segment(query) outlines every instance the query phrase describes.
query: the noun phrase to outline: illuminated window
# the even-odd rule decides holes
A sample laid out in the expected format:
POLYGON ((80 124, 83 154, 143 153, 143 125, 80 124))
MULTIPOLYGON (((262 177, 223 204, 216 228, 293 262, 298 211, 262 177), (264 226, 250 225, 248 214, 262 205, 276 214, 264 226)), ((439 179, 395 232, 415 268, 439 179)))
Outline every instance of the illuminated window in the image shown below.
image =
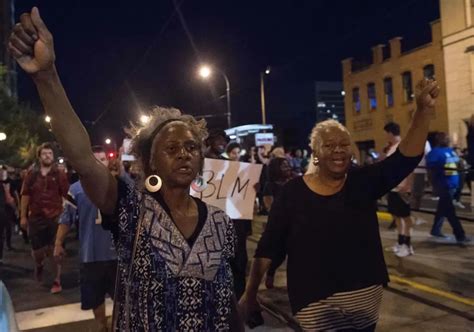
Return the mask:
POLYGON ((407 72, 402 73, 402 81, 404 100, 405 102, 409 102, 413 100, 414 96, 413 93, 411 72, 407 71, 407 72))
POLYGON ((358 113, 360 113, 361 107, 360 99, 359 88, 354 88, 352 91, 352 92, 353 110, 358 113))
POLYGON ((373 83, 369 83, 367 86, 367 94, 369 102, 369 110, 376 110, 377 107, 376 92, 375 84, 373 83))
POLYGON ((384 86, 385 106, 387 107, 391 107, 394 105, 393 92, 392 78, 390 77, 388 77, 384 79, 384 86))
POLYGON ((424 77, 428 79, 433 79, 435 74, 434 65, 430 64, 425 66, 424 65, 423 71, 424 77))

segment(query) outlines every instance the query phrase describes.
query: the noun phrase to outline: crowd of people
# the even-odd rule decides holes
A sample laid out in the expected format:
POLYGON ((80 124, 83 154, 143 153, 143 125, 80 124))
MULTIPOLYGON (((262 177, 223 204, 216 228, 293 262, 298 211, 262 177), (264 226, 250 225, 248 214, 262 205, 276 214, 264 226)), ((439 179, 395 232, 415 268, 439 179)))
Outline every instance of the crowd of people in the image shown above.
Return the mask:
MULTIPOLYGON (((265 274, 267 287, 272 287, 275 271, 286 258, 288 291, 292 311, 303 330, 311 331, 340 330, 351 331, 374 331, 378 320, 383 290, 388 281, 377 219, 377 200, 387 194, 389 207, 395 218, 399 233, 397 252, 401 257, 414 253, 410 242, 411 216, 406 196, 413 173, 423 160, 429 126, 439 90, 436 80, 423 80, 417 85, 416 100, 417 108, 410 127, 402 139, 397 124, 387 124, 388 146, 381 161, 360 167, 354 160, 353 144, 349 130, 337 121, 329 120, 316 124, 310 134, 311 154, 304 150, 262 146, 246 148, 230 141, 223 130, 207 130, 205 122, 172 108, 153 108, 148 124, 128 129, 132 139, 131 153, 137 158, 133 165, 109 159, 101 147, 91 145, 90 139, 70 103, 56 70, 53 38, 35 7, 32 12, 23 14, 10 39, 9 48, 21 68, 32 76, 46 113, 52 117, 52 130, 74 172, 67 173, 55 163, 54 147, 45 143, 38 148, 37 163, 27 172, 20 186, 8 180, 8 172, 2 171, 3 188, 0 192, 0 213, 14 224, 18 218, 31 243, 35 278, 41 281, 45 259, 53 259, 55 270, 51 293, 61 292, 61 264, 65 255, 64 240, 75 223, 79 234, 80 285, 82 310, 92 310, 100 331, 107 331, 104 301, 107 294, 114 300, 112 331, 243 331, 245 321, 261 310, 257 300, 257 291, 265 274), (248 262, 246 240, 251 231, 251 220, 231 220, 225 212, 189 194, 192 183, 201 183, 204 158, 249 162, 263 165, 257 199, 259 213, 270 215, 250 268, 250 276, 246 277, 248 262)), ((434 190, 440 199, 431 235, 441 237, 441 222, 447 216, 458 242, 468 241, 455 214, 453 202, 456 193, 453 179, 457 168, 451 169, 458 162, 445 136, 439 134, 437 145, 426 156, 426 167, 431 171, 434 190)))
MULTIPOLYGON (((411 243, 411 234, 414 223, 414 219, 411 213, 412 208, 419 211, 427 183, 431 185, 433 198, 438 202, 430 235, 435 239, 448 239, 441 231, 445 217, 453 230, 454 236, 459 245, 463 245, 471 241, 471 238, 466 236, 465 232, 457 216, 455 207, 465 208, 461 201, 461 194, 466 183, 467 171, 470 167, 465 159, 457 153, 450 145, 449 136, 445 133, 440 132, 435 134, 431 143, 427 139, 424 149, 424 156, 413 172, 387 194, 388 211, 392 214, 398 234, 398 242, 390 249, 399 257, 405 257, 416 253, 411 243)), ((401 141, 400 127, 397 123, 391 122, 385 125, 384 130, 387 136, 387 145, 377 159, 371 160, 371 164, 378 162, 394 153, 401 141)), ((468 145, 474 144, 474 140, 470 142, 468 136, 468 145)), ((467 129, 472 130, 470 122, 467 129)))

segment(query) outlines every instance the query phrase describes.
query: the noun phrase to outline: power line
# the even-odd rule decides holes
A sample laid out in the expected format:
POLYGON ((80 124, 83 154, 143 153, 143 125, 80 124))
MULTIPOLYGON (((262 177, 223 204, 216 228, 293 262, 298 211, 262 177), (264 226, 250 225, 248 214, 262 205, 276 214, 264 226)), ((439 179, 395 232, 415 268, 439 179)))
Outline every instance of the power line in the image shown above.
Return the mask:
MULTIPOLYGON (((174 5, 174 9, 158 33, 145 51, 141 59, 126 76, 130 77, 134 75, 145 62, 149 55, 151 51, 156 45, 159 39, 164 33, 170 24, 177 14, 184 1, 182 0, 177 3, 173 0, 174 5)), ((95 120, 91 122, 94 127, 104 116, 111 108, 112 105, 115 100, 116 96, 113 96, 106 105, 104 109, 95 120)), ((121 82, 120 88, 129 86, 128 79, 126 78, 121 82)))

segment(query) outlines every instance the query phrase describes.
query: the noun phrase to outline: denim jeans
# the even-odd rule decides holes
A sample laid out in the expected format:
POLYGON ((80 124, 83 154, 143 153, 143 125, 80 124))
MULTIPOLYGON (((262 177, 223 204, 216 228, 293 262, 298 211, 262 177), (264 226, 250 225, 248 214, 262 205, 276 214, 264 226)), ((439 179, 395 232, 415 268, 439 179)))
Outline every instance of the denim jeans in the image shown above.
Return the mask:
POLYGON ((458 218, 457 218, 454 206, 452 202, 456 191, 456 189, 446 189, 442 190, 438 190, 439 198, 438 204, 435 216, 433 225, 431 231, 431 235, 438 236, 442 235, 441 231, 445 216, 447 218, 449 223, 457 240, 463 240, 465 237, 465 233, 463 228, 458 218))

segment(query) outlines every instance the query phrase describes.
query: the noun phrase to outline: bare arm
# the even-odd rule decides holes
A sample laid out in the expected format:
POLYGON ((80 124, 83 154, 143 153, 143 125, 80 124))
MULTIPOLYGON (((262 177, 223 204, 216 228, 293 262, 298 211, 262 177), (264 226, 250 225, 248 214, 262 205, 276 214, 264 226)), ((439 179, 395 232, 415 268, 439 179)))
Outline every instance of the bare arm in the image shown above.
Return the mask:
POLYGON ((88 135, 80 120, 74 111, 69 101, 55 68, 53 68, 51 72, 43 73, 33 78, 36 85, 46 113, 50 115, 52 119, 51 123, 53 131, 64 152, 65 156, 71 163, 73 167, 81 177, 81 183, 90 200, 100 209, 106 213, 113 213, 117 196, 117 186, 116 181, 107 168, 98 161, 92 153, 90 140, 88 135))
POLYGON ((70 226, 66 224, 59 224, 57 233, 56 235, 55 246, 60 246, 62 247, 66 236, 70 230, 70 226))
POLYGON ((27 195, 22 195, 21 198, 21 217, 27 218, 28 216, 28 209, 30 197, 27 195))
POLYGON ((435 100, 439 94, 439 87, 436 81, 432 80, 426 80, 426 79, 417 83, 416 96, 417 109, 414 114, 411 125, 406 135, 400 143, 399 148, 400 152, 405 156, 410 157, 418 156, 424 153, 425 144, 426 142, 429 129, 430 118, 434 112, 435 104, 435 100))
POLYGON ((273 196, 263 196, 263 201, 264 205, 268 212, 270 210, 273 202, 273 196))
POLYGON ((241 298, 239 302, 239 307, 240 313, 242 317, 247 318, 252 312, 257 311, 261 311, 257 301, 257 295, 258 289, 264 275, 269 268, 271 264, 271 259, 265 258, 255 258, 252 262, 250 272, 245 291, 241 298))
POLYGON ((115 207, 117 195, 117 183, 106 167, 95 159, 91 149, 89 136, 71 105, 61 82, 55 66, 55 58, 53 38, 40 16, 38 10, 35 6, 30 14, 22 14, 20 23, 16 24, 10 37, 9 48, 18 63, 33 79, 46 112, 52 119, 51 123, 54 135, 59 142, 66 156, 80 176, 83 187, 91 201, 100 209, 106 213, 112 213, 115 207))
POLYGON ((27 195, 23 195, 21 196, 20 207, 20 224, 23 229, 26 230, 27 225, 28 213, 28 209, 30 197, 27 195))
POLYGON ((269 268, 271 263, 271 259, 265 258, 254 258, 252 262, 248 281, 246 286, 245 293, 251 296, 256 296, 260 284, 264 275, 269 268))
POLYGON ((63 244, 66 236, 70 229, 70 226, 67 224, 59 224, 55 242, 54 250, 53 255, 57 263, 61 263, 66 254, 63 244))

